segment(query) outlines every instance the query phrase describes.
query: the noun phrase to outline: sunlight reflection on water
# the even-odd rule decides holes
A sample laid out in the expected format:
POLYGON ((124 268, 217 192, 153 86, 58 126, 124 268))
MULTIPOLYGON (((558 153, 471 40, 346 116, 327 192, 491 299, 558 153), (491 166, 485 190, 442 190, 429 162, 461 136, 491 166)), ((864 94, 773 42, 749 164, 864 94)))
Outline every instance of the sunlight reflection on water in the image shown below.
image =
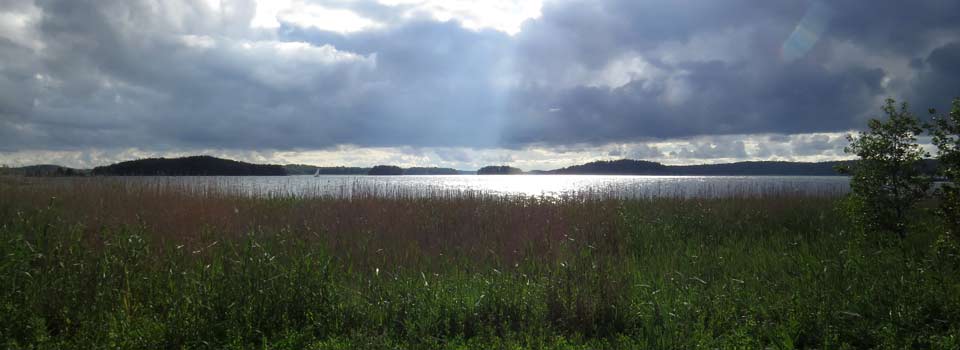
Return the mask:
POLYGON ((292 176, 272 177, 262 176, 224 177, 141 177, 124 178, 124 181, 174 183, 188 187, 203 188, 261 196, 332 197, 346 198, 358 196, 397 197, 445 197, 462 195, 539 196, 551 197, 580 196, 607 198, 706 198, 784 196, 837 196, 849 192, 849 178, 837 176, 615 176, 593 175, 485 175, 387 176, 346 176, 331 175, 318 177, 308 176, 292 176))

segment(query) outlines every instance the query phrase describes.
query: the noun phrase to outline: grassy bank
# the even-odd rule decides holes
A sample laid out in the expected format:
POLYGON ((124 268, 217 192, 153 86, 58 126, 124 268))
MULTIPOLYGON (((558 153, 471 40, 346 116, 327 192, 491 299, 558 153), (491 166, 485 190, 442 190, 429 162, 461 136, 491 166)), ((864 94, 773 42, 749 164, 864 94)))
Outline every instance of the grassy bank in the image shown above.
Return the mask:
POLYGON ((382 198, 359 195, 353 199, 253 198, 226 193, 189 190, 172 185, 132 186, 92 179, 54 185, 6 179, 0 183, 0 335, 5 348, 230 348, 317 349, 391 348, 912 348, 955 349, 960 346, 960 271, 951 258, 936 254, 932 247, 941 229, 932 214, 919 218, 907 241, 881 239, 855 230, 847 220, 840 199, 781 196, 701 200, 610 200, 585 198, 509 198, 469 195, 440 198, 382 198))

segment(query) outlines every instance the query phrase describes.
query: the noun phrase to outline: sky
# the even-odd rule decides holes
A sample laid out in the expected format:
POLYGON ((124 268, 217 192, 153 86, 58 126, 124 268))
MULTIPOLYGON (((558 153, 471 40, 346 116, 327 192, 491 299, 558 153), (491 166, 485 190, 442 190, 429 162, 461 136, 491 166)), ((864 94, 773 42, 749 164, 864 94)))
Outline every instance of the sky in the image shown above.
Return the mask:
POLYGON ((944 110, 960 90, 960 1, 656 0, 366 0, 0 0, 0 163, 12 166, 47 163, 86 168, 135 158, 206 154, 254 162, 357 166, 387 164, 474 169, 494 163, 528 169, 550 169, 597 160, 632 158, 675 164, 714 163, 748 160, 822 161, 845 158, 846 135, 864 127, 869 118, 879 117, 884 99, 907 100, 919 116, 932 106, 944 110))

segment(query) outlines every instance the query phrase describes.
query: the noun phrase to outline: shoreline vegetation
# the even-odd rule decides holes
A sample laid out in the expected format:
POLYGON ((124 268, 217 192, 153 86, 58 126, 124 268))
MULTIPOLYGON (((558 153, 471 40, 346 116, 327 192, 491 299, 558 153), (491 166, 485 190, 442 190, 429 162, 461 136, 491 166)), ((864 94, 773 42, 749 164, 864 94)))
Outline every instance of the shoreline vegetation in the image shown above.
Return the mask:
POLYGON ((811 198, 772 194, 764 198, 622 200, 581 197, 500 197, 471 194, 438 198, 383 198, 360 191, 351 199, 278 197, 252 198, 210 188, 199 192, 172 182, 131 185, 107 177, 65 182, 40 179, 26 183, 0 177, 0 340, 5 348, 70 349, 102 348, 425 349, 505 348, 572 349, 671 348, 905 348, 956 349, 960 344, 960 268, 957 257, 934 248, 945 224, 933 213, 936 203, 923 203, 905 239, 867 233, 851 219, 849 197, 811 198))
MULTIPOLYGON (((192 156, 179 158, 152 158, 127 161, 89 169, 77 169, 55 165, 40 165, 11 168, 0 168, 0 175, 14 175, 38 177, 81 176, 97 175, 104 176, 272 176, 295 175, 500 175, 643 175, 680 176, 844 176, 837 169, 856 165, 856 160, 819 162, 815 163, 779 161, 752 161, 729 163, 673 166, 649 161, 626 159, 592 162, 558 169, 542 171, 528 171, 504 165, 483 167, 475 171, 459 170, 451 168, 427 167, 404 168, 392 165, 378 165, 371 168, 357 167, 322 167, 300 164, 277 165, 249 163, 207 156, 192 156)), ((938 161, 931 159, 926 159, 919 163, 924 173, 933 174, 937 171, 938 161)))

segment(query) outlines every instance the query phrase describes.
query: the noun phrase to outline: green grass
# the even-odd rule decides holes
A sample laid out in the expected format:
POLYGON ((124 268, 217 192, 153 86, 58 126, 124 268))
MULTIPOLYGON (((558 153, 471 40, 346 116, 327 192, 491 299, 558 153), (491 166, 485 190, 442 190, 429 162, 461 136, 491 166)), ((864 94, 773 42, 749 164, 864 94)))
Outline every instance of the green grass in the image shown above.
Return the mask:
POLYGON ((214 193, 187 193, 174 187, 120 186, 95 178, 64 186, 0 181, 0 340, 8 349, 185 348, 344 349, 595 348, 908 348, 953 349, 960 347, 960 273, 956 257, 937 253, 933 246, 942 229, 934 214, 920 213, 906 241, 864 234, 850 225, 840 199, 791 197, 696 200, 606 200, 583 198, 548 199, 469 196, 432 199, 360 197, 354 200, 274 198, 260 199, 214 193))

